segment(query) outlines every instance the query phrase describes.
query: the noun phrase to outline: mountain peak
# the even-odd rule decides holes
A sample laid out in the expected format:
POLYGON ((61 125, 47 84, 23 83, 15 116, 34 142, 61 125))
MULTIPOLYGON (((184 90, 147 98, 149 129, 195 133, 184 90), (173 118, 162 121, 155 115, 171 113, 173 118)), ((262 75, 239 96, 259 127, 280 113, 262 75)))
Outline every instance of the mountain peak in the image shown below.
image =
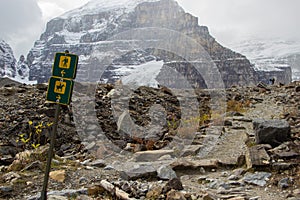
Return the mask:
MULTIPOLYGON (((111 1, 103 0, 92 0, 88 2, 88 3, 77 9, 72 10, 60 16, 59 18, 67 18, 77 16, 75 15, 80 15, 89 14, 89 15, 111 10, 118 10, 120 9, 124 11, 124 12, 128 12, 133 11, 134 8, 139 4, 145 2, 156 2, 161 0, 109 0, 111 1)), ((174 1, 172 0, 165 0, 168 1, 174 1)))

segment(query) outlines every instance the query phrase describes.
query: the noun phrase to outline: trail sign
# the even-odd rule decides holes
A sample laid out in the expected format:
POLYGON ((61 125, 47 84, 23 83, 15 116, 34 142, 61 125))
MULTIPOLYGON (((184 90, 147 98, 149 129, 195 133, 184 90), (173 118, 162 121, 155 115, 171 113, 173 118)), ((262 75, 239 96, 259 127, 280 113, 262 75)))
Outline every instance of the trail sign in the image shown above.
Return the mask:
POLYGON ((46 99, 51 102, 60 104, 64 105, 68 105, 70 102, 71 97, 74 83, 73 85, 73 80, 60 78, 61 77, 51 77, 49 80, 47 95, 46 99))
POLYGON ((73 54, 65 53, 56 53, 53 67, 52 72, 52 76, 70 79, 75 79, 76 75, 77 68, 78 62, 78 56, 73 54))
POLYGON ((51 168, 51 164, 55 142, 56 135, 58 123, 60 110, 60 104, 65 105, 69 105, 71 98, 74 84, 73 79, 75 79, 76 75, 78 60, 78 56, 73 54, 69 54, 69 50, 66 50, 65 53, 56 53, 53 67, 52 72, 52 76, 49 80, 47 93, 46 95, 46 99, 51 102, 56 103, 56 107, 55 116, 54 126, 52 130, 50 145, 50 147, 48 151, 48 155, 43 185, 41 195, 41 200, 47 200, 47 190, 49 175, 51 168))

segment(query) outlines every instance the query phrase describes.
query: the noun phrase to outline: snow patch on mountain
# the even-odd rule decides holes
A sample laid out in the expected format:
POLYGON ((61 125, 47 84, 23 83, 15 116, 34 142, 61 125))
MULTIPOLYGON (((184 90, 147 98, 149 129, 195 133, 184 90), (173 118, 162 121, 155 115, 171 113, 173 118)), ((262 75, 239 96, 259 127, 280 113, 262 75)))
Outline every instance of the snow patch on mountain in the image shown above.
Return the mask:
POLYGON ((139 4, 143 2, 155 2, 160 0, 108 0, 110 1, 104 0, 92 0, 78 9, 70 11, 60 16, 60 18, 64 18, 65 19, 76 16, 76 15, 80 15, 80 16, 88 14, 92 15, 93 14, 97 14, 101 12, 109 11, 114 10, 119 10, 122 12, 128 13, 132 11, 139 4))
POLYGON ((121 80, 123 84, 127 85, 138 86, 146 86, 153 87, 157 88, 159 84, 156 78, 160 72, 164 64, 164 61, 158 61, 152 60, 154 61, 147 62, 139 65, 119 66, 114 66, 115 69, 113 71, 115 75, 116 76, 120 77, 121 80))
POLYGON ((229 45, 234 50, 239 52, 246 56, 255 66, 253 67, 258 71, 280 71, 280 68, 285 67, 291 67, 293 72, 293 80, 300 80, 300 65, 299 60, 295 61, 295 57, 300 56, 300 41, 286 41, 281 39, 277 39, 271 38, 273 39, 252 39, 239 42, 229 45))
POLYGON ((287 41, 275 39, 264 40, 254 39, 253 40, 249 40, 243 41, 230 45, 233 49, 238 51, 245 55, 249 58, 252 59, 273 58, 283 58, 288 56, 292 54, 295 54, 300 52, 300 41, 287 41))

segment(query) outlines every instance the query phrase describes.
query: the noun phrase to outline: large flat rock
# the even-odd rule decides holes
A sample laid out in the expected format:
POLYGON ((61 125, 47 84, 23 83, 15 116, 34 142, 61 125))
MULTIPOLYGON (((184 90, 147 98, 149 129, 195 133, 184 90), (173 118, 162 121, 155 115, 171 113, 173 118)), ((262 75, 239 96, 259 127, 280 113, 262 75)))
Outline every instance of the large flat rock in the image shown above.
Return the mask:
POLYGON ((174 170, 187 169, 197 169, 202 167, 205 168, 217 168, 219 164, 219 161, 215 159, 206 159, 196 160, 189 158, 183 158, 175 161, 170 165, 174 170))
POLYGON ((134 156, 137 162, 147 162, 156 161, 163 156, 168 155, 170 155, 172 157, 175 155, 174 150, 155 150, 153 151, 144 151, 135 153, 134 156))

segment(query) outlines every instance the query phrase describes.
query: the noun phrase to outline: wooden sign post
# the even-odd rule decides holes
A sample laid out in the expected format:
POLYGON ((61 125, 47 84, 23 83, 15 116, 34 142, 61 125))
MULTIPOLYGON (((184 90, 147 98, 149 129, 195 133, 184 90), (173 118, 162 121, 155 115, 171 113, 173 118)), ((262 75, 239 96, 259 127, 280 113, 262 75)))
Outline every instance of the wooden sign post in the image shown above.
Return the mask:
POLYGON ((73 54, 69 54, 67 50, 65 53, 56 53, 53 67, 52 72, 52 76, 49 80, 47 94, 46 98, 48 102, 56 103, 56 109, 55 113, 54 126, 52 130, 50 143, 50 147, 48 153, 46 168, 41 196, 41 200, 47 200, 47 190, 49 175, 51 168, 51 162, 53 157, 53 153, 56 137, 60 111, 60 105, 69 105, 71 99, 73 88, 74 83, 73 81, 76 77, 77 68, 78 62, 78 56, 73 54))

